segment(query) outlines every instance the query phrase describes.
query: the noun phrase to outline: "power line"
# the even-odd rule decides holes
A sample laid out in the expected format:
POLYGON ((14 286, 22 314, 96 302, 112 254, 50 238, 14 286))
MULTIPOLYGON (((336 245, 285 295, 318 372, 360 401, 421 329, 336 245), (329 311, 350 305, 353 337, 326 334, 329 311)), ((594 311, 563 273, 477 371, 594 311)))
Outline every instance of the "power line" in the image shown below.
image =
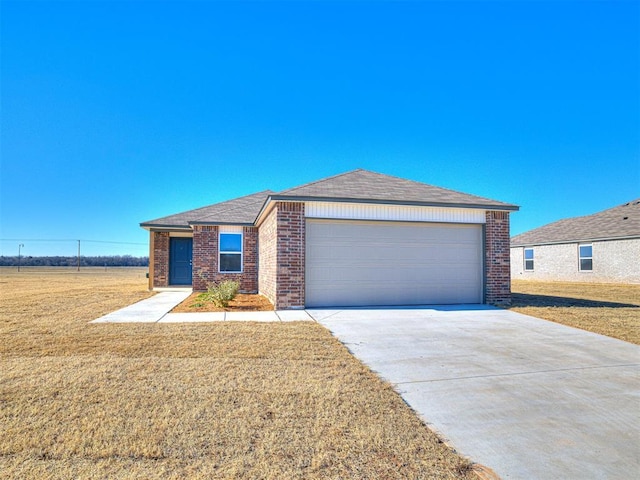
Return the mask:
POLYGON ((35 239, 13 238, 7 239, 0 239, 0 241, 5 242, 13 241, 16 242, 75 242, 80 241, 84 243, 114 244, 123 245, 134 245, 145 246, 148 244, 146 243, 129 242, 111 241, 94 240, 76 239, 35 239))
POLYGON ((21 241, 40 242, 70 242, 77 241, 77 239, 33 239, 15 238, 12 238, 8 239, 0 239, 0 241, 21 241))
POLYGON ((91 243, 112 244, 134 245, 147 245, 147 243, 126 242, 107 241, 93 240, 83 240, 81 239, 82 242, 91 243))

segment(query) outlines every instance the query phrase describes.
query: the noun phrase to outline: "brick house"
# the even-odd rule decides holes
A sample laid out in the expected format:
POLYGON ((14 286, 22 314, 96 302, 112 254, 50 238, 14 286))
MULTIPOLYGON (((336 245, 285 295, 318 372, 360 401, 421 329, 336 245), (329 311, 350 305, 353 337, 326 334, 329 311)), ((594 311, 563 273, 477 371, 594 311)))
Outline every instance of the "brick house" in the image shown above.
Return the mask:
POLYGON ((400 305, 482 303, 501 305, 510 304, 509 212, 518 210, 517 206, 408 180, 359 169, 279 192, 265 191, 197 209, 141 223, 150 233, 150 288, 182 285, 203 291, 208 283, 229 279, 239 280, 241 291, 264 294, 279 309, 331 306, 400 305))
POLYGON ((560 220, 515 236, 511 240, 511 266, 513 279, 552 281, 640 283, 640 198, 630 202, 590 215, 560 220))

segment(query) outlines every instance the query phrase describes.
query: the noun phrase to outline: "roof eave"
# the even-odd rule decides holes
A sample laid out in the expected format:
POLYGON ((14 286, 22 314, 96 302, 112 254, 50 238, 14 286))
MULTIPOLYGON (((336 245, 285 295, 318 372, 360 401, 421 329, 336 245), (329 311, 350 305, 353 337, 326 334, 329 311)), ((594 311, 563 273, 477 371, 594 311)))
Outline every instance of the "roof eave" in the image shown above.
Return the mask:
POLYGON ((579 243, 607 241, 624 240, 640 239, 640 234, 636 234, 632 235, 613 237, 600 237, 577 239, 572 239, 552 241, 542 242, 523 242, 511 243, 510 248, 524 247, 543 246, 550 245, 573 244, 579 243))
POLYGON ((217 221, 192 221, 188 223, 191 226, 217 226, 221 225, 232 226, 255 226, 254 222, 239 222, 217 221))
POLYGON ((166 230, 185 231, 189 231, 192 229, 187 225, 177 225, 167 224, 145 223, 140 223, 140 227, 149 231, 154 230, 166 230))
POLYGON ((435 202, 402 201, 371 199, 365 199, 345 197, 328 197, 306 196, 282 195, 277 194, 273 195, 269 195, 265 201, 253 224, 257 226, 261 223, 264 216, 271 208, 272 203, 278 201, 301 202, 309 202, 313 201, 318 202, 357 203, 389 205, 418 206, 433 207, 464 208, 468 208, 498 211, 519 211, 519 206, 507 204, 502 205, 474 204, 435 202))
POLYGON ((253 224, 254 226, 258 227, 262 221, 264 215, 268 213, 271 209, 272 201, 272 195, 269 195, 266 199, 256 217, 253 224))
POLYGON ((267 202, 272 201, 295 201, 306 202, 310 201, 325 202, 352 203, 359 203, 389 205, 402 205, 415 206, 438 207, 461 208, 469 208, 489 210, 514 211, 519 211, 519 206, 508 204, 465 203, 454 202, 414 201, 396 200, 368 199, 345 197, 330 197, 308 196, 276 195, 268 196, 267 202))

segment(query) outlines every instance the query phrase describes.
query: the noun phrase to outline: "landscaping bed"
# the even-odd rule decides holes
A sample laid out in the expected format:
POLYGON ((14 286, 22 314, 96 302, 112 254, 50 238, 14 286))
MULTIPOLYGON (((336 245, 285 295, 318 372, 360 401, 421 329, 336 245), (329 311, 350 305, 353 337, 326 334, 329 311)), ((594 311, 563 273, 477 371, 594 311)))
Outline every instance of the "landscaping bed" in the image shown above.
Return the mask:
POLYGON ((240 311, 273 311, 274 308, 270 301, 264 296, 259 294, 246 294, 238 293, 234 299, 230 301, 227 307, 217 307, 213 302, 207 301, 203 298, 203 293, 199 292, 195 292, 173 309, 172 313, 218 312, 223 311, 229 312, 240 311))

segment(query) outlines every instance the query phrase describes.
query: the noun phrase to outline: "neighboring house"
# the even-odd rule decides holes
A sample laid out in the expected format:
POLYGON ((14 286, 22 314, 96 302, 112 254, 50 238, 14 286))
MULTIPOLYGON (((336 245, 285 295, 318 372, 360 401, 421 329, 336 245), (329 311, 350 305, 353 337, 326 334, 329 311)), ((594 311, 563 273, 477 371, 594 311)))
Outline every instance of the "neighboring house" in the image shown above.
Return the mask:
POLYGON ((356 170, 279 192, 266 191, 142 223, 150 233, 150 288, 185 285, 204 291, 208 283, 229 279, 239 280, 241 291, 264 294, 279 309, 331 306, 401 305, 475 303, 510 304, 509 233, 509 215, 517 206, 364 170, 356 170))
POLYGON ((551 280, 563 281, 640 283, 640 198, 625 204, 587 216, 564 219, 529 231, 513 237, 511 241, 511 263, 512 279, 551 280))

